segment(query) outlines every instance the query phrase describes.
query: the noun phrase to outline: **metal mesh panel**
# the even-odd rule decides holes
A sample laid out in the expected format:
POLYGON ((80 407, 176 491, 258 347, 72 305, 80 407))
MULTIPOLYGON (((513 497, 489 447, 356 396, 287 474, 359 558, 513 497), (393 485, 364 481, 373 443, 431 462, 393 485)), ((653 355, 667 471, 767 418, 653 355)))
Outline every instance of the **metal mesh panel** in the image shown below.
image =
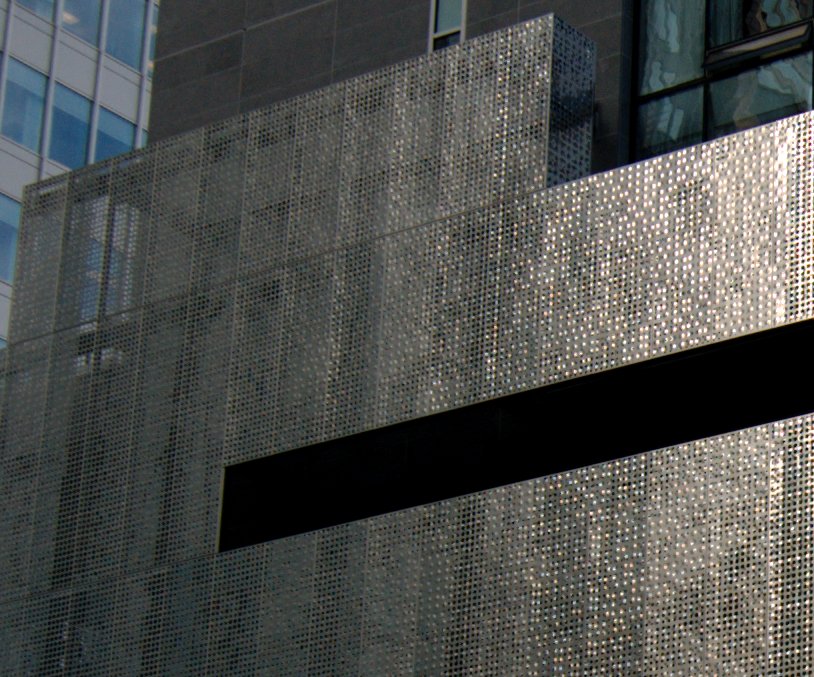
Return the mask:
POLYGON ((630 167, 545 189, 587 168, 589 131, 583 112, 592 52, 575 33, 547 17, 189 134, 27 191, 20 268, 5 381, 2 433, 0 605, 3 670, 41 674, 667 674, 804 674, 812 670, 814 418, 808 416, 215 556, 222 467, 236 462, 812 317, 812 115, 797 117, 630 167))
POLYGON ((42 413, 46 407, 47 398, 48 370, 51 342, 48 338, 40 338, 6 349, 5 397, 2 427, 2 454, 0 462, 0 488, 4 497, 0 505, 3 528, 0 532, 0 564, 4 573, 0 579, 0 601, 27 591, 30 574, 31 537, 40 472, 38 465, 43 433, 42 413))
POLYGON ((805 417, 544 478, 221 555, 194 559, 62 593, 30 597, 3 604, 4 668, 21 671, 24 665, 38 674, 209 673, 257 674, 600 674, 805 674, 811 664, 811 574, 814 416, 805 417))
POLYGON ((25 194, 23 209, 27 226, 20 230, 17 258, 22 262, 29 260, 38 262, 36 266, 17 265, 15 285, 15 301, 17 307, 35 310, 29 313, 17 312, 16 327, 15 331, 20 338, 31 338, 50 333, 54 328, 57 290, 61 271, 61 259, 66 200, 68 191, 68 178, 61 176, 39 184, 37 191, 30 191, 25 194))

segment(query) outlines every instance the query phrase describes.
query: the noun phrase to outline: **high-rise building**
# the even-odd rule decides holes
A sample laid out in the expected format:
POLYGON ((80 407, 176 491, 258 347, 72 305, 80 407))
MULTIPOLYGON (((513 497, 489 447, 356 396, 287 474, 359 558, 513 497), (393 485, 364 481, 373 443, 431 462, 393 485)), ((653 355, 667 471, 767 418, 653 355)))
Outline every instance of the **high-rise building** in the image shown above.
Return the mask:
POLYGON ((152 73, 152 55, 159 3, 146 0, 1 0, 0 5, 0 346, 5 345, 8 333, 9 306, 12 292, 20 204, 24 185, 143 146, 146 140, 152 73))
POLYGON ((165 0, 161 10, 150 146, 31 186, 24 199, 20 268, 4 374, 0 444, 0 670, 12 674, 802 675, 814 668, 814 408, 808 354, 814 333, 814 114, 811 109, 810 3, 689 3, 655 0, 579 3, 542 0, 367 0, 204 2, 165 0))

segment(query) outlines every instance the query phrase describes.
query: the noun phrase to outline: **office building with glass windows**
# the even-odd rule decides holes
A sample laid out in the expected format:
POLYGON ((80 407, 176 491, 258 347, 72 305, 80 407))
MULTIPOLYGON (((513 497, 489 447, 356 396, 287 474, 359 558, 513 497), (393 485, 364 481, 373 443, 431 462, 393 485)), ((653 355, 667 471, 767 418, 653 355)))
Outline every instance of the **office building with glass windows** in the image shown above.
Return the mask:
POLYGON ((11 674, 539 675, 802 675, 814 672, 814 371, 814 112, 810 112, 810 25, 805 3, 683 4, 654 0, 581 3, 540 0, 328 0, 320 2, 164 0, 160 22, 149 146, 37 183, 24 193, 20 269, 0 392, 0 672, 11 674), (680 107, 694 90, 703 93, 697 109, 680 107))
POLYGON ((9 306, 12 293, 20 206, 24 185, 128 151, 145 143, 150 101, 153 50, 159 3, 145 0, 1 0, 0 5, 0 345, 5 345, 8 333, 9 306))

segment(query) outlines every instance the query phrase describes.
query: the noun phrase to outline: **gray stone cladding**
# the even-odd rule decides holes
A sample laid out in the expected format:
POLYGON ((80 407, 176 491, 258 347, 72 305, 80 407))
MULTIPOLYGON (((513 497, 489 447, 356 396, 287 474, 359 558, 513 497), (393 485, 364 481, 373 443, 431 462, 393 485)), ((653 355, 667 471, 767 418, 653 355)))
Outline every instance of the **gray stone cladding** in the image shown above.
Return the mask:
MULTIPOLYGON (((428 52, 432 15, 434 0, 204 0, 162 0, 159 19, 150 118, 150 142, 154 142, 287 99, 428 52)), ((552 12, 595 43, 597 78, 595 96, 592 170, 601 171, 624 165, 629 155, 631 80, 634 70, 634 17, 639 3, 632 0, 465 0, 465 41, 552 12)))
MULTIPOLYGON (((174 139, 30 188, 24 204, 20 273, 3 381, 0 487, 0 674, 356 674, 381 675, 806 674, 812 668, 814 417, 807 416, 662 450, 577 470, 216 555, 223 466, 491 398, 813 317, 814 116, 807 114, 611 172, 566 183, 588 167, 592 51, 579 36, 550 16, 174 139)), ((568 449, 547 449, 542 411, 539 453, 566 454, 568 449)))

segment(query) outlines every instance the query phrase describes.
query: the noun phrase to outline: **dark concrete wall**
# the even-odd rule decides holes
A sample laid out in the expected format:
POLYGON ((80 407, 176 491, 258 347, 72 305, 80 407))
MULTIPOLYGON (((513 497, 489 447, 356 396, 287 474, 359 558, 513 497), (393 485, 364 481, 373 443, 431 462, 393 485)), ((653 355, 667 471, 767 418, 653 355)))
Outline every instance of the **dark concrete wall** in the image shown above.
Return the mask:
POLYGON ((192 0, 164 0, 160 13, 151 116, 150 140, 156 140, 252 109, 427 52, 430 0, 192 0))
MULTIPOLYGON (((164 0, 160 14, 149 138, 154 141, 321 87, 368 71, 426 53, 432 0, 207 0, 164 0)), ((596 172, 626 163, 628 155, 631 50, 632 0, 468 0, 466 36, 472 37, 553 11, 597 43, 597 100, 593 167, 596 172)))

